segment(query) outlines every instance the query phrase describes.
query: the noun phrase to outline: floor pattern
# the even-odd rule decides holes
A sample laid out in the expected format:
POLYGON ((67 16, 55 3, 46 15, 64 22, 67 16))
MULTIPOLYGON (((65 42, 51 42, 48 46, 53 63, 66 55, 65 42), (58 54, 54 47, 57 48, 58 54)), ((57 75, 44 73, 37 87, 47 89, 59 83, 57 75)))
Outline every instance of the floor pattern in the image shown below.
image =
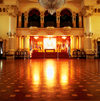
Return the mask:
POLYGON ((95 59, 97 60, 88 59, 90 60, 80 59, 35 59, 29 60, 25 59, 27 60, 0 60, 0 101, 67 101, 65 100, 75 101, 79 100, 86 101, 99 101, 100 99, 100 60, 95 59))

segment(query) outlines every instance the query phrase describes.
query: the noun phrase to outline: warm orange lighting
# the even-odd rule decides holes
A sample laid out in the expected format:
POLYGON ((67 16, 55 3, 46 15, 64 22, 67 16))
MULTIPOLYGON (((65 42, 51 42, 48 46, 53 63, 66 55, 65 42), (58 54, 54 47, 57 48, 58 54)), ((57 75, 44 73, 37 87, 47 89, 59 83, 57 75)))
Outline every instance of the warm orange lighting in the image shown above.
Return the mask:
POLYGON ((76 47, 78 50, 79 46, 79 38, 77 36, 76 41, 76 47))
POLYGON ((32 63, 32 79, 33 77, 32 82, 32 83, 38 86, 40 83, 40 69, 38 63, 34 63, 33 65, 32 63))
POLYGON ((62 36, 62 39, 66 39, 66 36, 62 36))
POLYGON ((40 81, 40 77, 38 76, 40 76, 39 72, 39 68, 34 68, 33 75, 33 84, 39 85, 40 81))
POLYGON ((63 67, 62 65, 61 70, 61 85, 65 85, 68 84, 68 75, 69 77, 68 72, 68 67, 64 68, 63 67))
POLYGON ((36 39, 40 38, 38 36, 34 36, 34 39, 38 40, 36 39))
POLYGON ((47 86, 51 87, 52 86, 55 84, 55 64, 53 63, 54 62, 49 60, 47 61, 45 67, 46 65, 45 70, 45 74, 46 82, 47 86))
POLYGON ((56 49, 56 38, 44 38, 44 49, 56 49))

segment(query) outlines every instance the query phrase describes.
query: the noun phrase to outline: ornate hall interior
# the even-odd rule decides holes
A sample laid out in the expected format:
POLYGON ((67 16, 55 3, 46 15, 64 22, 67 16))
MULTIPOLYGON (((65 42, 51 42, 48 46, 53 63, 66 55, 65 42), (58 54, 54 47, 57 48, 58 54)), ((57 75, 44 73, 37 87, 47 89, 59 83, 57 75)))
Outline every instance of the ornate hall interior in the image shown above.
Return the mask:
POLYGON ((82 100, 89 101, 93 101, 100 100, 100 40, 100 0, 0 0, 0 101, 60 101, 64 101, 68 100, 73 101, 84 101, 82 100))

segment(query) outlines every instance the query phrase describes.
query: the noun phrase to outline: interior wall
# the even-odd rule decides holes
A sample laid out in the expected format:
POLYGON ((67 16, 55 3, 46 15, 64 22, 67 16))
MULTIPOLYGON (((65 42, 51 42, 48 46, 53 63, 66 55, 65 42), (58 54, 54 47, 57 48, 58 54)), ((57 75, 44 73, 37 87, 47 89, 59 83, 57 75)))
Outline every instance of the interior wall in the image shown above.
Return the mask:
POLYGON ((97 42, 94 41, 97 40, 99 37, 100 39, 100 14, 96 14, 92 16, 91 17, 91 32, 93 33, 92 44, 92 50, 96 50, 96 54, 97 52, 97 42))
MULTIPOLYGON (((47 9, 45 9, 41 6, 39 5, 41 4, 37 4, 36 2, 36 4, 32 3, 21 3, 20 2, 19 7, 20 12, 24 12, 28 11, 33 8, 36 8, 40 11, 45 11, 47 9)), ((57 11, 61 11, 62 9, 67 8, 71 11, 78 13, 81 9, 80 10, 80 5, 78 4, 68 3, 64 5, 59 9, 57 9, 57 11)))
POLYGON ((91 32, 93 32, 93 37, 96 38, 100 37, 100 15, 95 15, 91 16, 91 32))
POLYGON ((7 38, 7 33, 9 30, 9 16, 5 15, 0 15, 0 37, 7 38))

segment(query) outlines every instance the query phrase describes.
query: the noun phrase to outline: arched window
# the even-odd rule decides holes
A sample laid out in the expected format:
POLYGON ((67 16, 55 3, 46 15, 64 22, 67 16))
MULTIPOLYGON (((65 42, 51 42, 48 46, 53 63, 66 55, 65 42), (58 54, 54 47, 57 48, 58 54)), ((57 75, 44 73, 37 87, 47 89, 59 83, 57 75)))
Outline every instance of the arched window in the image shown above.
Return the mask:
POLYGON ((40 13, 37 9, 33 9, 29 12, 28 17, 28 27, 33 26, 40 27, 40 13))
POLYGON ((67 9, 65 9, 61 11, 60 16, 61 14, 60 19, 60 27, 64 27, 68 26, 72 27, 72 13, 67 9))
POLYGON ((44 27, 49 27, 47 26, 56 27, 56 14, 55 12, 52 16, 49 12, 48 14, 48 11, 45 12, 44 23, 44 27))

